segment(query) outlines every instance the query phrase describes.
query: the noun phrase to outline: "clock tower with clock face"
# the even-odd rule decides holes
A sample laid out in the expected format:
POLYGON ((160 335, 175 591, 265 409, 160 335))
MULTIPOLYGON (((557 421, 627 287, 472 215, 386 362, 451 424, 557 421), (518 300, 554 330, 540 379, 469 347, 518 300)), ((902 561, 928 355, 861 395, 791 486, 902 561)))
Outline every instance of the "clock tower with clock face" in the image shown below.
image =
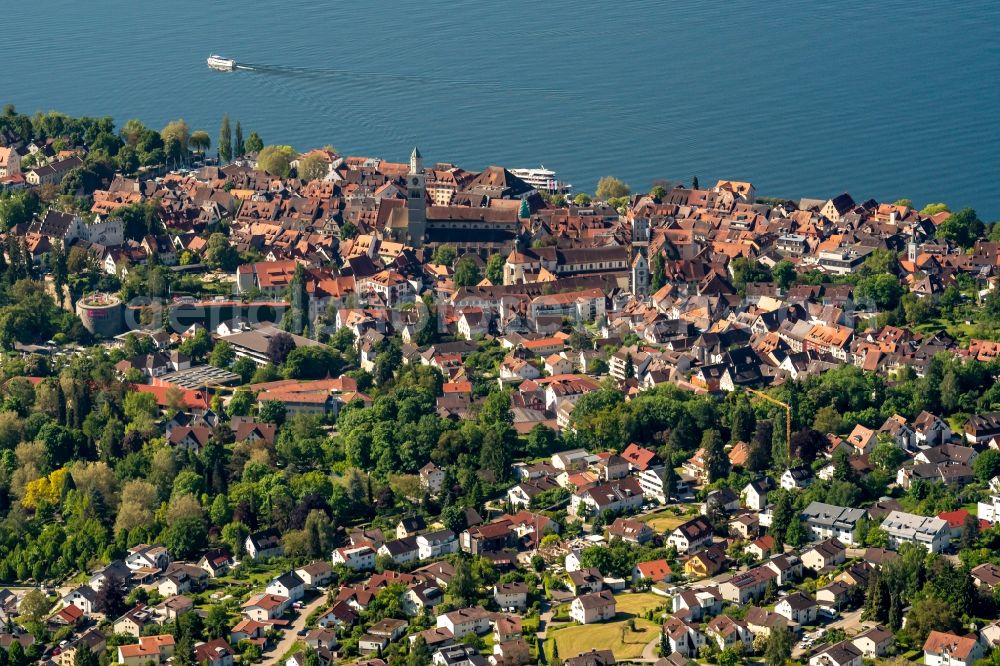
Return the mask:
POLYGON ((422 247, 426 231, 426 184, 422 156, 418 148, 414 147, 410 157, 410 169, 406 177, 407 189, 407 244, 415 248, 422 247))

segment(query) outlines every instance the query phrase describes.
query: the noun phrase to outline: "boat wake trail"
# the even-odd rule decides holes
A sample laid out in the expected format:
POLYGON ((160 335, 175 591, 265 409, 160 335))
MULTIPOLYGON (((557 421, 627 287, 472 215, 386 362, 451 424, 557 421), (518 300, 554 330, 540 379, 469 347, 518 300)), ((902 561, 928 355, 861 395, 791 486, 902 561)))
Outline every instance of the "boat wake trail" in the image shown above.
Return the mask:
POLYGON ((427 75, 416 75, 331 68, 303 67, 269 64, 238 62, 233 69, 245 71, 282 75, 296 75, 330 77, 346 77, 374 79, 430 85, 442 85, 476 87, 487 89, 517 91, 550 94, 571 94, 567 90, 555 88, 537 87, 526 87, 504 81, 441 78, 427 75))

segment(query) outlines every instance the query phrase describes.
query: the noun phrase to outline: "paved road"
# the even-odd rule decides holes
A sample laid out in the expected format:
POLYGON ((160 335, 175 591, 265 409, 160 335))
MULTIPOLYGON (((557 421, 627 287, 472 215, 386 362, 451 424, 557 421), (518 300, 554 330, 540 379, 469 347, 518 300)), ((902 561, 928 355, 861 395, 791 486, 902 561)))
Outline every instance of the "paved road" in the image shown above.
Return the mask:
MULTIPOLYGON (((843 630, 849 638, 855 636, 866 628, 866 624, 862 623, 861 616, 863 609, 859 609, 851 612, 844 613, 841 618, 825 626, 826 631, 837 629, 843 630)), ((826 647, 826 644, 814 645, 807 647, 803 646, 802 642, 797 642, 793 647, 792 659, 801 659, 813 649, 826 647)), ((814 635, 814 632, 807 632, 807 635, 814 635)), ((867 626, 875 624, 868 621, 867 626)))
POLYGON ((539 628, 536 635, 539 640, 545 640, 547 636, 547 630, 554 614, 554 610, 548 610, 540 614, 539 621, 539 628))
POLYGON ((640 658, 632 661, 639 661, 651 663, 657 661, 659 658, 656 653, 658 647, 661 639, 658 637, 648 643, 645 647, 640 658))
POLYGON ((298 612, 298 615, 288 626, 284 632, 281 639, 262 661, 266 665, 282 664, 281 659, 286 652, 290 650, 296 641, 303 639, 296 633, 305 627, 307 617, 315 610, 326 602, 326 594, 322 593, 298 612))

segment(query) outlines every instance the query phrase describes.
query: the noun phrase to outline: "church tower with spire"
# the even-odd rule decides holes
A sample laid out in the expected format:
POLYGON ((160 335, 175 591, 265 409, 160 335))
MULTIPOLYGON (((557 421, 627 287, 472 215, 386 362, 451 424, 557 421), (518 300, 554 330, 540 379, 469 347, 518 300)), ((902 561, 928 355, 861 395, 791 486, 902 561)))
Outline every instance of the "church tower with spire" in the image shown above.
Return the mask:
POLYGON ((426 230, 426 182, 422 156, 418 148, 414 147, 410 157, 410 167, 407 176, 407 244, 415 248, 421 247, 424 242, 426 230))

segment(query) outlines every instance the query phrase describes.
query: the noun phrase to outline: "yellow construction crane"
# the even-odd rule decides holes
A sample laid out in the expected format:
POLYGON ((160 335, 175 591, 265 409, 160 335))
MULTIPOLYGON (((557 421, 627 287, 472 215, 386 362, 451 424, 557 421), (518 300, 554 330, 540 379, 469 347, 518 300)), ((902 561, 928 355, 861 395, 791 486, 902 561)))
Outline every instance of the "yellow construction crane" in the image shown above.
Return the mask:
POLYGON ((763 392, 749 388, 745 388, 748 392, 765 400, 771 403, 784 408, 786 412, 786 444, 789 461, 791 464, 791 425, 792 417, 791 406, 784 402, 778 400, 763 392))

